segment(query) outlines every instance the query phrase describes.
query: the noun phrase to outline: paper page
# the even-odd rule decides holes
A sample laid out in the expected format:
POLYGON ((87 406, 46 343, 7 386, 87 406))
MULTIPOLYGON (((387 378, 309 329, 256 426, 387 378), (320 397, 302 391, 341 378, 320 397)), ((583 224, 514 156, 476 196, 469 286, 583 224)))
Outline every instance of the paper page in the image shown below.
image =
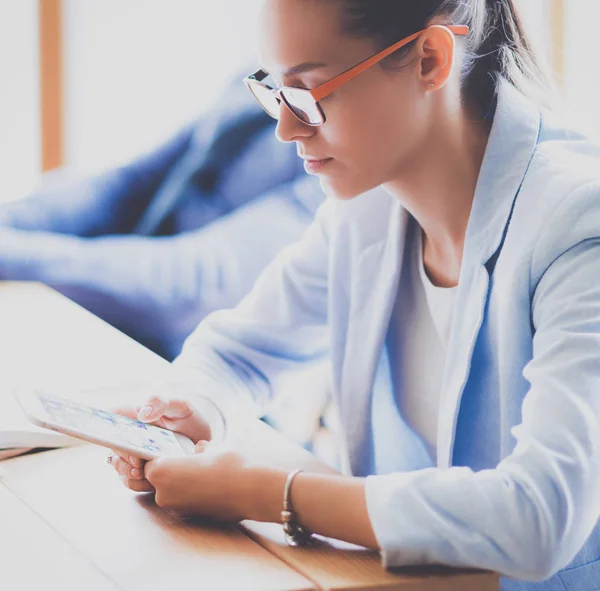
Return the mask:
POLYGON ((20 447, 60 447, 75 443, 73 439, 64 435, 39 427, 31 423, 24 413, 13 395, 8 395, 3 397, 2 402, 2 410, 0 414, 0 449, 20 447))

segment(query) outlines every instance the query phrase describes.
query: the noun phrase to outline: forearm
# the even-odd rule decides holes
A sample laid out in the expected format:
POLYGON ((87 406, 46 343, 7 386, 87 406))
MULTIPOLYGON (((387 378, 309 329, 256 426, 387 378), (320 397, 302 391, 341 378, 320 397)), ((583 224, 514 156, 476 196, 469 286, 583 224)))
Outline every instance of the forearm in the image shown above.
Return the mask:
MULTIPOLYGON (((378 549, 377 541, 369 518, 365 497, 365 479, 303 472, 295 477, 291 489, 290 498, 299 523, 314 533, 374 549, 378 549)), ((261 468, 256 470, 250 492, 251 505, 248 510, 250 519, 265 522, 281 522, 281 513, 283 505, 283 493, 288 471, 275 469, 261 468)))

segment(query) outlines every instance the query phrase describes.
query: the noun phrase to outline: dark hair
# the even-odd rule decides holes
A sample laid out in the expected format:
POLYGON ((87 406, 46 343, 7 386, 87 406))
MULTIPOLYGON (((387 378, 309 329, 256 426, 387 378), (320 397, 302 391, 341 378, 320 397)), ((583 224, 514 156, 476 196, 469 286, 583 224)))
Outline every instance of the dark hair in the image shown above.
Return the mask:
MULTIPOLYGON (((468 96, 476 101, 485 114, 495 102, 499 79, 503 77, 540 106, 551 106, 555 86, 547 67, 534 53, 513 0, 340 0, 344 16, 344 31, 352 36, 372 38, 381 50, 404 37, 424 28, 436 17, 445 25, 469 25, 470 32, 465 41, 465 56, 462 74, 465 90, 468 96)), ((410 46, 404 51, 400 51, 389 59, 404 56, 410 50, 410 46)))

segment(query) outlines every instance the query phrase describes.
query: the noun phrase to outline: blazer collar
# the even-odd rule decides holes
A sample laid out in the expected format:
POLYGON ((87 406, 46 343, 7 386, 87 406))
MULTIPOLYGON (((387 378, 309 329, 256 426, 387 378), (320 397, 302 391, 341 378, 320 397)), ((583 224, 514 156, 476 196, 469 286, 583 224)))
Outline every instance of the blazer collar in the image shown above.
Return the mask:
POLYGON ((373 236, 369 234, 370 224, 363 219, 362 236, 366 248, 356 262, 356 278, 349 287, 352 293, 343 358, 339 406, 346 437, 346 452, 349 460, 351 473, 358 476, 366 476, 365 468, 370 465, 372 433, 370 429, 372 396, 377 370, 381 363, 385 339, 396 296, 409 216, 400 203, 381 189, 381 196, 373 195, 374 199, 383 199, 382 208, 386 202, 387 221, 383 225, 375 224, 385 234, 372 241, 373 236))
POLYGON ((486 264, 500 246, 511 215, 515 200, 530 164, 538 141, 541 119, 539 110, 506 80, 501 78, 496 111, 477 184, 466 234, 464 255, 470 262, 473 257, 486 264))
POLYGON ((452 456, 461 397, 468 380, 472 355, 483 320, 489 292, 490 274, 494 271, 490 264, 502 247, 516 200, 533 157, 539 136, 541 119, 539 110, 508 82, 503 79, 500 85, 496 112, 475 192, 474 199, 467 229, 460 277, 443 382, 439 412, 438 445, 438 465, 443 468, 452 465, 452 456))

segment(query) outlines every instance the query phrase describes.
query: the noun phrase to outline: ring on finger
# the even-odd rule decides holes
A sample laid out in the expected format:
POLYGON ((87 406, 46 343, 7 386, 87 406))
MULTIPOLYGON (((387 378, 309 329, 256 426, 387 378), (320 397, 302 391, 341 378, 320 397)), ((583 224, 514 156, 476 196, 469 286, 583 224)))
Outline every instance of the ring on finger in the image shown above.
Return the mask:
POLYGON ((108 464, 112 464, 113 460, 113 459, 115 455, 114 453, 111 453, 107 458, 106 460, 108 464))

